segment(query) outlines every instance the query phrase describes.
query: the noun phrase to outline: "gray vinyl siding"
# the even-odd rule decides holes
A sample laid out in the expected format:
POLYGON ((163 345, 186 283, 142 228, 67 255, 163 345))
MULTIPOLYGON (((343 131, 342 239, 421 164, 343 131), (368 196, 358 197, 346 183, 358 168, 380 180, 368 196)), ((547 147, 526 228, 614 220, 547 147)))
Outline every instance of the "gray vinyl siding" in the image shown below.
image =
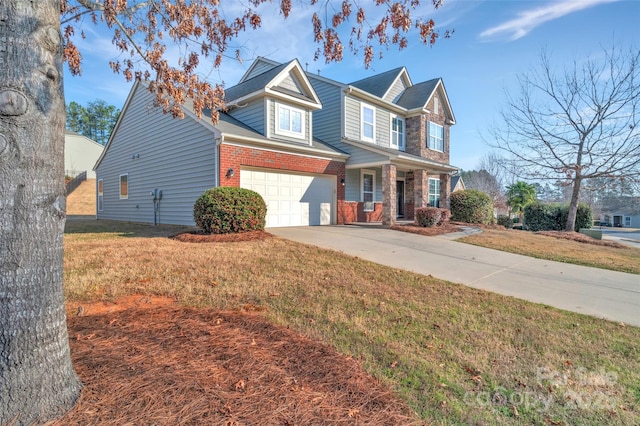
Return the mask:
POLYGON ((342 136, 342 124, 341 120, 342 102, 341 90, 340 87, 323 81, 310 75, 309 78, 314 90, 322 103, 322 109, 313 112, 313 128, 314 136, 321 140, 334 145, 340 141, 342 136))
MULTIPOLYGON (((345 179, 345 201, 361 201, 361 169, 347 169, 345 179)), ((372 168, 366 168, 366 170, 371 170, 375 172, 375 202, 382 202, 382 169, 374 167, 372 168)))
POLYGON ((277 103, 305 111, 304 112, 305 140, 298 138, 280 134, 276 134, 276 101, 273 99, 268 99, 267 102, 269 110, 269 133, 271 139, 288 141, 300 144, 310 144, 312 134, 311 113, 307 110, 301 107, 291 104, 286 103, 278 100, 277 103))
POLYGON ((375 108, 375 145, 386 148, 390 148, 390 112, 373 104, 361 101, 350 96, 346 96, 345 101, 345 132, 348 139, 361 140, 361 106, 363 103, 375 108))
POLYGON ((229 115, 230 115, 265 136, 265 129, 264 122, 265 114, 264 116, 265 101, 262 99, 258 99, 247 104, 229 111, 229 115))
POLYGON ((376 145, 381 146, 386 148, 390 148, 390 132, 391 130, 390 115, 389 111, 376 107, 376 145))
POLYGON ((215 185, 217 163, 213 131, 192 118, 174 119, 168 114, 162 114, 161 110, 152 107, 153 99, 142 85, 133 94, 97 171, 97 179, 103 179, 103 210, 96 213, 99 219, 105 219, 149 223, 154 221, 153 199, 149 194, 155 187, 163 191, 158 218, 160 224, 193 225, 193 204, 202 193, 215 185), (128 174, 129 199, 119 199, 119 177, 123 174, 128 174))
POLYGON ((291 91, 301 94, 305 94, 297 80, 290 75, 288 75, 278 86, 291 91))
POLYGON ((350 96, 346 96, 344 108, 345 108, 345 137, 356 140, 360 140, 361 125, 360 124, 361 110, 360 101, 350 96))
POLYGON ((390 102, 396 102, 404 91, 406 87, 403 78, 399 78, 394 84, 388 92, 384 99, 390 102))

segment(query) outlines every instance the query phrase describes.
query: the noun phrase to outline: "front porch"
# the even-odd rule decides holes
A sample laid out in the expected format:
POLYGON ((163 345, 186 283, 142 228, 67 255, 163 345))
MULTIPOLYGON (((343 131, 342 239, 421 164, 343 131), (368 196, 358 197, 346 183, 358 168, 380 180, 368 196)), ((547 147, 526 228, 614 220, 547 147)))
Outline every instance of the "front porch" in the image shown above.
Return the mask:
POLYGON ((386 226, 390 226, 402 221, 412 222, 415 216, 415 210, 422 207, 432 206, 448 208, 450 192, 450 175, 448 170, 444 174, 442 170, 432 169, 413 169, 392 164, 383 164, 378 167, 360 168, 351 168, 346 171, 345 182, 345 200, 339 201, 342 223, 373 223, 378 222, 386 226))

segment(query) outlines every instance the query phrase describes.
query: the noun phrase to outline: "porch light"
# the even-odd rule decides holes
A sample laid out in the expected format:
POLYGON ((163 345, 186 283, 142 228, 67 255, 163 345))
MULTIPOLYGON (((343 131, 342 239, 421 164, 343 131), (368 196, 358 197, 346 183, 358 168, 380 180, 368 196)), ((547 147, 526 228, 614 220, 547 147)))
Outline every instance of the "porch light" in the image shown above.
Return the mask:
POLYGON ((229 168, 226 173, 226 177, 229 178, 233 177, 235 174, 235 172, 233 168, 229 168))
POLYGON ((340 179, 340 184, 343 186, 345 186, 345 179, 343 178, 340 179))

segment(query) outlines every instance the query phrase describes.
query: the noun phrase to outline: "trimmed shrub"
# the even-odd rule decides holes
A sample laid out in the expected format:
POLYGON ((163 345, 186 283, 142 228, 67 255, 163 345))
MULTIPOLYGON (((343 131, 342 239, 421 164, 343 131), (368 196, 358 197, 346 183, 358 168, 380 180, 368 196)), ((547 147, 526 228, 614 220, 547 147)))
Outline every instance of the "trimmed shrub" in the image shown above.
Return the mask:
POLYGON ((215 234, 238 233, 264 229, 266 221, 266 204, 259 194, 251 190, 233 187, 218 187, 207 190, 197 200, 194 205, 194 222, 206 233, 215 234))
POLYGON ((504 226, 505 228, 509 229, 513 227, 513 220, 507 215, 498 215, 497 220, 497 224, 500 225, 504 226))
POLYGON ((493 213, 494 205, 492 199, 485 193, 477 190, 469 189, 470 190, 457 191, 451 194, 451 220, 468 223, 476 223, 489 224, 493 222, 493 213))
POLYGON ((450 221, 451 215, 451 211, 448 209, 444 208, 440 208, 441 216, 439 221, 436 225, 440 226, 450 221))
POLYGON ((440 223, 442 216, 441 209, 433 207, 424 207, 422 208, 418 208, 415 212, 416 222, 419 226, 426 227, 432 227, 440 223))
MULTIPOLYGON (((593 213, 591 209, 587 204, 579 203, 577 208, 576 219, 574 229, 577 233, 581 228, 591 228, 593 225, 593 213)), ((559 214, 560 229, 564 229, 568 218, 569 206, 565 205, 560 207, 560 216, 559 214)))
POLYGON ((534 231, 532 232, 547 230, 559 230, 558 221, 559 206, 539 202, 535 202, 524 208, 524 221, 530 231, 534 231))
MULTIPOLYGON (((524 220, 526 224, 531 231, 546 231, 544 230, 559 231, 564 230, 568 216, 569 206, 565 205, 535 203, 525 208, 524 216, 524 220)), ((593 223, 593 213, 589 206, 581 203, 578 207, 574 229, 576 232, 583 228, 591 228, 593 223)))

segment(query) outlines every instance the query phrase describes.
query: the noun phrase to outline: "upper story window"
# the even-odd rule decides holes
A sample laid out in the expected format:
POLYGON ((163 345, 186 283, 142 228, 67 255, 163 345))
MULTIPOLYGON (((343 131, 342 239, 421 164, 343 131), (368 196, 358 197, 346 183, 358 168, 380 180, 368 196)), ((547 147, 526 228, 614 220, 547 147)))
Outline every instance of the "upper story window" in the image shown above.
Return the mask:
POLYGON ((444 152, 444 130, 443 126, 430 122, 429 123, 429 133, 428 137, 427 146, 430 149, 436 150, 444 152))
POLYGON ((405 150, 405 121, 400 117, 391 114, 391 147, 401 150, 405 150))
POLYGON ((361 138, 363 141, 374 142, 375 140, 375 108, 369 105, 361 104, 361 138))
POLYGON ((305 138, 305 113, 303 110, 288 106, 287 105, 277 104, 277 123, 275 133, 282 135, 291 136, 303 139, 305 138))
POLYGON ((128 199, 128 174, 122 174, 124 175, 120 175, 119 180, 120 178, 120 199, 128 199))

